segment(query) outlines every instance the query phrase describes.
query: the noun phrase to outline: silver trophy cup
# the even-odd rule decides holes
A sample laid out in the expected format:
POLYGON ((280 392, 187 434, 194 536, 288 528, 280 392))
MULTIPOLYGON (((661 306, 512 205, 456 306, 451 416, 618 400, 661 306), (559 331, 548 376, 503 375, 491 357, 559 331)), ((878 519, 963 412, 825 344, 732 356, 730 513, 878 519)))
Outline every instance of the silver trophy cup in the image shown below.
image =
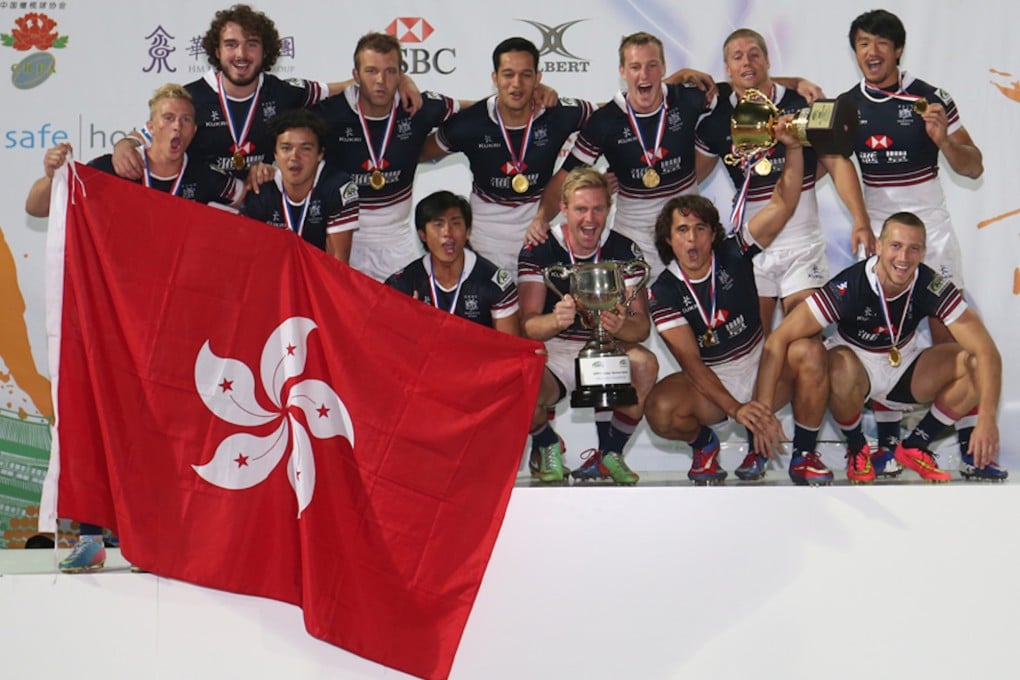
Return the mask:
POLYGON ((601 325, 600 312, 614 310, 619 303, 628 308, 639 290, 647 283, 652 268, 644 261, 634 260, 629 262, 609 261, 568 265, 553 265, 543 271, 546 286, 562 298, 563 294, 553 283, 554 278, 570 281, 569 291, 580 311, 583 326, 592 328, 592 335, 579 353, 575 361, 576 388, 571 395, 571 407, 609 407, 633 405, 637 403, 637 393, 631 384, 629 359, 609 332, 601 325), (642 278, 629 298, 626 294, 625 277, 639 273, 642 278))

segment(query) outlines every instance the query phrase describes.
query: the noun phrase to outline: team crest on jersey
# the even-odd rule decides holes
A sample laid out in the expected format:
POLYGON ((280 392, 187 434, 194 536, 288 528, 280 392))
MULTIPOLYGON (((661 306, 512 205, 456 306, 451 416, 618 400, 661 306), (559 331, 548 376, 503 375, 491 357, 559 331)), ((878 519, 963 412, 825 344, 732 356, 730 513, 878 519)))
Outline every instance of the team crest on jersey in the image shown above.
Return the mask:
POLYGON ((308 217, 312 219, 316 219, 320 217, 322 212, 321 207, 321 201, 317 200, 313 200, 309 205, 308 213, 308 217))
POLYGON ((353 182, 347 182, 341 190, 341 199, 344 206, 348 205, 350 202, 358 199, 358 190, 357 185, 353 182))
POLYGON ((188 200, 195 200, 196 186, 193 184, 189 183, 181 187, 181 197, 188 200))
POLYGON ((930 292, 936 295, 940 295, 945 289, 951 281, 950 279, 940 274, 936 274, 927 287, 930 292))
POLYGON ((409 139, 412 134, 412 125, 410 117, 398 121, 397 126, 397 133, 398 139, 403 140, 409 139))
POLYGON ((469 314, 473 313, 477 313, 479 309, 479 304, 477 295, 465 295, 464 300, 464 311, 469 314))
POLYGON ((667 124, 670 131, 675 132, 683 128, 683 122, 680 111, 674 108, 669 108, 667 115, 667 124))
POLYGON ((719 269, 718 278, 719 285, 722 290, 729 290, 733 287, 734 281, 731 275, 724 269, 719 269))
POLYGON ((268 120, 276 116, 277 114, 276 102, 270 101, 263 101, 262 108, 263 115, 266 120, 268 120))
POLYGON ((498 269, 491 279, 501 290, 505 291, 512 283, 512 276, 506 269, 498 269))
POLYGON ((532 138, 532 143, 536 146, 543 146, 547 145, 549 141, 548 132, 548 126, 543 125, 533 129, 532 138))

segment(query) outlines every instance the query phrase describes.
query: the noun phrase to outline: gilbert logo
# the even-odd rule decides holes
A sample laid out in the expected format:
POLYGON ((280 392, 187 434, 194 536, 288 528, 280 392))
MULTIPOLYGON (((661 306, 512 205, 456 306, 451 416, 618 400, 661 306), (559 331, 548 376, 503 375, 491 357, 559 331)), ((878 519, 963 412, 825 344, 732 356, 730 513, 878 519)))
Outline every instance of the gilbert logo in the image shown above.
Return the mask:
POLYGON ((40 51, 28 55, 20 62, 11 66, 12 76, 12 84, 18 89, 31 89, 45 82, 56 70, 56 59, 48 50, 65 48, 68 41, 68 36, 60 36, 56 29, 58 23, 45 14, 31 12, 15 20, 15 25, 10 34, 0 33, 0 44, 24 52, 34 48, 40 51))
MULTIPOLYGON (((453 61, 456 56, 456 49, 448 47, 433 49, 415 46, 415 47, 401 47, 402 58, 406 73, 413 75, 421 75, 435 72, 444 75, 452 74, 457 69, 453 61)), ((425 42, 435 32, 435 28, 423 17, 397 17, 386 28, 386 33, 396 38, 400 43, 418 45, 425 42)))
POLYGON ((264 410, 256 396, 254 376, 250 368, 239 360, 217 356, 211 351, 208 339, 199 352, 195 366, 195 385, 200 397, 211 412, 226 422, 246 428, 261 428, 270 424, 279 424, 271 434, 262 437, 250 432, 238 432, 227 437, 219 444, 211 461, 193 468, 205 481, 222 488, 237 490, 251 488, 266 480, 283 457, 288 454, 287 477, 297 497, 299 517, 312 500, 315 484, 315 467, 313 438, 319 440, 342 436, 354 445, 353 427, 347 409, 331 386, 317 379, 290 380, 303 375, 307 358, 307 337, 317 326, 313 320, 303 317, 290 317, 271 333, 262 351, 259 375, 265 395, 272 404, 272 410, 264 410))
POLYGON ((590 64, 587 59, 577 56, 567 49, 564 40, 564 35, 567 30, 587 19, 578 19, 551 26, 537 21, 525 19, 519 19, 519 21, 529 24, 538 30, 542 36, 542 41, 539 47, 540 59, 549 56, 557 56, 565 58, 565 60, 541 60, 541 68, 542 72, 587 72, 590 64))

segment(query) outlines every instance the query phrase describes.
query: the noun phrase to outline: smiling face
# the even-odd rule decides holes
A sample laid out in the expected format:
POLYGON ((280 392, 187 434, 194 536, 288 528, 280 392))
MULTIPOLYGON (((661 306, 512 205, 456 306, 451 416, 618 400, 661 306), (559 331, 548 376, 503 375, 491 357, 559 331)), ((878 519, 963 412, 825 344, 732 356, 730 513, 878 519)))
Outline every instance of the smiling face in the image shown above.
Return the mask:
POLYGON ((599 247, 608 216, 610 206, 607 191, 601 187, 584 187, 573 191, 561 205, 561 209, 567 220, 565 228, 569 238, 571 248, 575 256, 586 257, 595 252, 599 247))
POLYGON ((738 95, 742 95, 746 89, 753 88, 767 92, 769 81, 769 69, 770 65, 766 50, 754 37, 738 37, 729 41, 724 48, 726 72, 738 95))
POLYGON ((240 25, 234 22, 227 22, 221 31, 219 44, 216 54, 223 77, 228 83, 238 88, 248 88, 254 84, 262 69, 264 58, 264 49, 261 36, 253 34, 246 34, 240 25))
POLYGON ((628 101, 637 113, 652 113, 660 108, 662 101, 662 80, 665 75, 665 61, 659 46, 652 43, 629 45, 623 48, 620 75, 626 81, 628 101))
POLYGON ((884 226, 876 248, 878 258, 875 271, 882 286, 882 290, 887 297, 892 296, 906 289, 913 280, 916 271, 924 258, 926 250, 926 233, 923 227, 890 220, 884 226))
POLYGON ((385 116, 391 112, 401 75, 400 66, 400 53, 396 51, 384 53, 369 49, 365 49, 358 53, 358 66, 353 72, 354 78, 359 86, 359 100, 365 113, 371 116, 385 116))
POLYGON ((152 137, 152 145, 148 153, 155 163, 180 163, 197 130, 194 107, 191 100, 180 98, 164 98, 155 102, 146 125, 152 137))
POLYGON ((903 51, 903 47, 896 47, 892 39, 878 36, 858 29, 854 37, 854 45, 855 55, 860 69, 867 83, 876 87, 885 88, 893 87, 897 83, 899 74, 898 64, 903 51))
POLYGON ((451 207, 435 218, 425 223, 424 229, 418 230, 419 237, 424 243, 434 262, 446 265, 454 265, 463 261, 465 247, 469 237, 470 231, 463 213, 459 207, 451 207))
POLYGON ((320 162, 323 158, 324 152, 314 132, 308 128, 292 128, 282 132, 277 136, 275 150, 275 161, 281 172, 288 195, 294 200, 301 200, 313 184, 320 162))
POLYGON ((530 114, 535 89, 541 80, 541 73, 537 71, 533 57, 530 53, 522 51, 509 51, 500 55, 498 70, 492 74, 493 82, 497 89, 497 103, 501 116, 509 121, 516 121, 530 114))
POLYGON ((705 219, 689 209, 686 214, 679 209, 674 209, 672 216, 672 221, 669 231, 668 241, 674 256, 686 275, 693 279, 699 279, 708 274, 711 266, 715 230, 705 219))

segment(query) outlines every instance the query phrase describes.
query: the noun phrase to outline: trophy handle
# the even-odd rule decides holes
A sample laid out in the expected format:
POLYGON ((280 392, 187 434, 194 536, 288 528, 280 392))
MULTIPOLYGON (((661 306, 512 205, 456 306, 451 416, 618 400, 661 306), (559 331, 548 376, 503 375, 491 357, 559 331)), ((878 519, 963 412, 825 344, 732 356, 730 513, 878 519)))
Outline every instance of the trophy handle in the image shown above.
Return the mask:
POLYGON ((639 284, 634 287, 633 291, 624 303, 624 307, 628 309, 642 287, 646 286, 651 274, 651 267, 644 260, 633 260, 621 264, 621 269, 625 276, 632 274, 639 270, 641 271, 641 280, 639 284))
POLYGON ((564 298, 564 294, 553 284, 552 279, 553 277, 566 280, 574 274, 574 266, 569 267, 559 264, 555 264, 543 269, 543 276, 545 285, 562 299, 564 298))
POLYGON ((734 109, 731 118, 731 132, 733 151, 724 157, 724 162, 728 165, 735 166, 758 154, 766 151, 776 145, 774 129, 779 117, 779 111, 773 102, 762 92, 753 88, 748 88, 734 109))

